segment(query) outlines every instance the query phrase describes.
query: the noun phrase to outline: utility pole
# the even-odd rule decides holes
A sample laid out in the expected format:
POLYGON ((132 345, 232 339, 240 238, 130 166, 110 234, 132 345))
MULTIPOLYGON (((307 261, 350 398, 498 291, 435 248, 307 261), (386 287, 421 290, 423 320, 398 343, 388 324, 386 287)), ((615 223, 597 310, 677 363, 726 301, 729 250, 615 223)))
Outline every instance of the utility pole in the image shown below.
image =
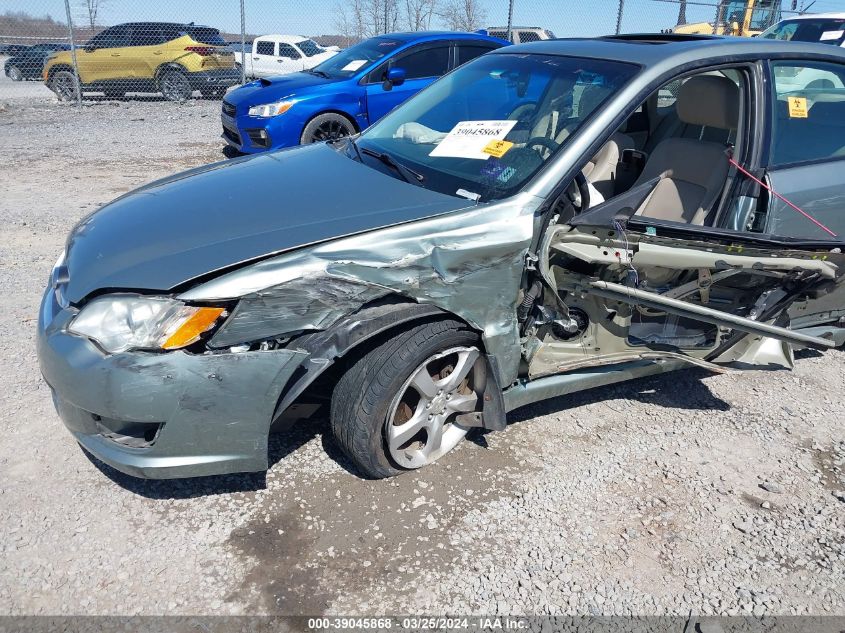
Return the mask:
POLYGON ((74 37, 71 12, 69 0, 65 0, 65 3, 69 41, 71 48, 71 52, 75 81, 76 83, 75 88, 77 100, 77 104, 80 108, 82 104, 81 89, 81 85, 78 68, 77 56, 74 37))
POLYGON ((245 48, 245 15, 244 0, 240 0, 241 36, 241 74, 240 81, 241 85, 246 84, 245 66, 247 55, 245 48))
POLYGON ((616 28, 615 35, 619 35, 621 31, 622 21, 624 10, 624 0, 619 0, 618 9, 616 28))
POLYGON ((509 0, 508 20, 507 27, 507 37, 508 41, 513 41, 512 36, 513 20, 513 16, 514 0, 509 0))
MULTIPOLYGON (((717 5, 717 9, 716 16, 714 21, 713 30, 713 35, 721 34, 720 29, 725 17, 724 14, 725 7, 724 4, 724 0, 719 0, 717 5)), ((724 30, 727 32, 727 29, 724 30)))

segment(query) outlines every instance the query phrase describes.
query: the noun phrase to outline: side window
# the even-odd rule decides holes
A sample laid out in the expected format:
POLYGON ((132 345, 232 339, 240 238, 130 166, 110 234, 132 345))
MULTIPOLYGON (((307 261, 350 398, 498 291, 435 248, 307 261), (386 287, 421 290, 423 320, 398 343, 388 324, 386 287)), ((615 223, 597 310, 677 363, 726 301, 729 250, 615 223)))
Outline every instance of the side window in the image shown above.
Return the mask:
POLYGON ((774 166, 829 159, 845 159, 845 66, 823 63, 806 63, 778 62, 773 64, 774 86, 774 105, 772 143, 770 161, 774 166))
POLYGON ((520 43, 532 42, 540 40, 540 36, 534 31, 526 31, 519 31, 519 39, 520 43))
POLYGON ((102 37, 102 39, 96 43, 98 47, 107 48, 111 48, 126 47, 130 45, 130 27, 126 25, 119 25, 108 29, 105 33, 101 33, 98 37, 102 37))
POLYGON ((255 52, 259 55, 266 55, 273 56, 275 53, 275 43, 271 41, 257 41, 256 46, 255 52))
POLYGON ((285 57, 290 58, 295 60, 300 59, 302 55, 290 44, 280 43, 278 55, 281 57, 285 57))
POLYGON ((507 35, 507 31, 489 31, 489 36, 492 37, 501 39, 507 41, 508 39, 507 35))
POLYGON ((137 25, 133 28, 130 40, 130 46, 149 46, 161 44, 166 41, 161 28, 157 25, 149 24, 151 25, 137 25))
POLYGON ((465 44, 460 44, 458 48, 458 66, 462 65, 476 58, 477 57, 493 50, 494 48, 485 46, 465 44))
POLYGON ((406 73, 406 79, 437 77, 446 73, 449 65, 449 46, 436 47, 413 51, 395 61, 391 66, 404 69, 406 73))

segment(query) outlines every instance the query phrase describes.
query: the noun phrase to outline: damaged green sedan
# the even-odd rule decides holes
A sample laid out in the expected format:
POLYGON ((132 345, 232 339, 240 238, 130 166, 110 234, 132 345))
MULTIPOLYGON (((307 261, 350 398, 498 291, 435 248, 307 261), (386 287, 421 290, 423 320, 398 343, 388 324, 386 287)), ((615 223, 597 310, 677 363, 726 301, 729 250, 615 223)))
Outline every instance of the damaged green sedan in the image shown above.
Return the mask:
POLYGON ((822 45, 658 35, 540 42, 501 49, 463 65, 355 137, 210 165, 145 186, 108 204, 76 225, 52 273, 39 316, 38 349, 41 369, 65 425, 87 451, 123 473, 161 479, 267 469, 268 434, 292 420, 328 413, 335 440, 366 477, 387 477, 432 463, 456 446, 472 428, 502 430, 509 410, 543 399, 692 365, 710 368, 792 367, 794 346, 826 349, 845 342, 842 238, 845 227, 845 51, 822 45))

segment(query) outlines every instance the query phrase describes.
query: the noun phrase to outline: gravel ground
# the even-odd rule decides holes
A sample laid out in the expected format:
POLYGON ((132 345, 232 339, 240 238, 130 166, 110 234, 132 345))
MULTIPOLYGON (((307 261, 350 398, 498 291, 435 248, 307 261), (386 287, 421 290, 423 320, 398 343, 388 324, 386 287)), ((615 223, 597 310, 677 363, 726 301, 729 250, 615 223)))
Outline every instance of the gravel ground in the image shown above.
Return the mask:
POLYGON ((0 345, 0 425, 0 614, 430 613, 673 614, 702 613, 845 614, 845 439, 842 432, 845 353, 802 353, 794 372, 751 372, 714 375, 692 370, 561 398, 514 412, 507 431, 475 436, 435 466, 388 481, 370 482, 356 477, 333 444, 324 421, 301 426, 271 442, 271 470, 266 474, 151 483, 125 477, 85 456, 59 422, 38 371, 34 350, 35 317, 44 281, 72 223, 108 200, 151 179, 221 158, 217 102, 197 101, 181 106, 150 99, 119 103, 98 100, 80 109, 59 104, 37 83, 13 85, 0 78, 0 288, 4 290, 0 345))

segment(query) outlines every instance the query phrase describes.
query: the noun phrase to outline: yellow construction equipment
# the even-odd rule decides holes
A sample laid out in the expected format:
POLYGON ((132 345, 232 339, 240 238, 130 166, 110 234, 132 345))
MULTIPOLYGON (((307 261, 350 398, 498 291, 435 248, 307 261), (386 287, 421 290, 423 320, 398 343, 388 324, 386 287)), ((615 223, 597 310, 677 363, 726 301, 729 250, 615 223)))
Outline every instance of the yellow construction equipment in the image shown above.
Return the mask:
POLYGON ((781 0, 731 0, 727 2, 719 2, 715 19, 715 23, 703 22, 676 25, 670 32, 681 34, 701 34, 728 35, 748 37, 755 36, 781 19, 781 0))

